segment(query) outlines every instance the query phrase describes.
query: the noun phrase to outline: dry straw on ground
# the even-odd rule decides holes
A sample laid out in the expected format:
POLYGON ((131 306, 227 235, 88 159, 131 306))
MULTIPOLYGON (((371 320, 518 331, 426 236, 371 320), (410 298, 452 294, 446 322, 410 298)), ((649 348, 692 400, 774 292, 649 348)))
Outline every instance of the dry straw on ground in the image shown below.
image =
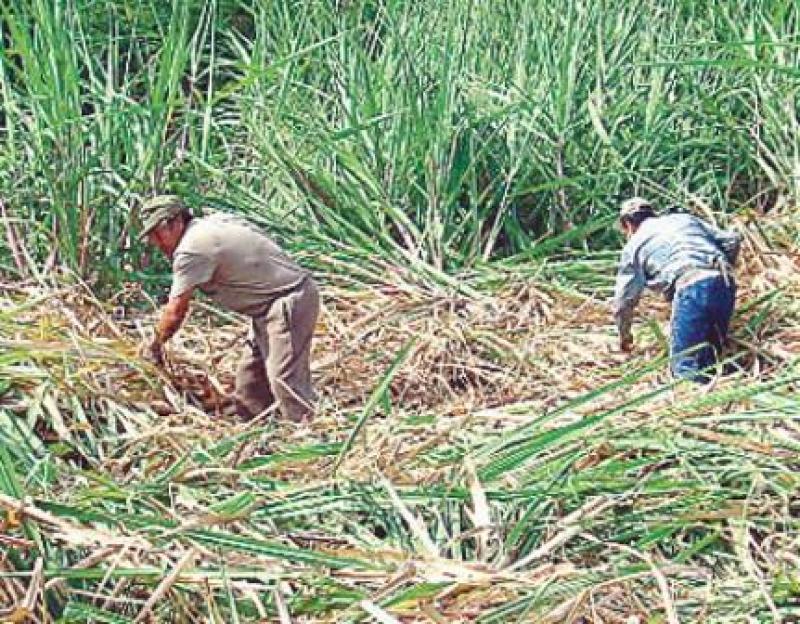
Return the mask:
POLYGON ((777 619, 783 580, 797 578, 796 540, 798 411, 791 401, 800 325, 798 257, 769 249, 762 238, 750 235, 744 256, 732 353, 739 372, 706 389, 670 388, 663 361, 666 306, 655 302, 638 322, 639 343, 632 359, 616 353, 606 292, 561 279, 557 264, 527 272, 490 270, 464 277, 473 294, 401 281, 359 289, 329 278, 315 349, 315 381, 321 393, 319 417, 309 426, 295 427, 265 417, 247 424, 225 415, 224 402, 247 325, 201 305, 171 346, 169 369, 160 372, 137 360, 137 345, 148 333, 153 314, 135 312, 136 288, 100 302, 83 286, 59 287, 6 283, 1 294, 2 373, 8 380, 0 400, 4 444, 17 445, 2 457, 0 600, 5 620, 48 622, 65 603, 75 620, 119 614, 126 621, 230 621, 236 612, 241 621, 337 621, 369 615, 377 621, 470 621, 481 614, 488 621, 631 621, 657 613, 662 622, 728 612, 734 603, 777 619))

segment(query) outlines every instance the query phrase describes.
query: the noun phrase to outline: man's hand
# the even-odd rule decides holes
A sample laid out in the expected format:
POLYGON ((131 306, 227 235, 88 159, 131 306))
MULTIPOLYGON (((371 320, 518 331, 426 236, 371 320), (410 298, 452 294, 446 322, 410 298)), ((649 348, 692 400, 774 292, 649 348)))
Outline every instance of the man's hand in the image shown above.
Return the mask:
POLYGON ((621 351, 625 353, 629 353, 633 351, 634 342, 631 334, 620 336, 620 341, 619 345, 621 351))
POLYGON ((158 339, 154 339, 153 341, 143 346, 141 354, 144 359, 153 364, 159 367, 163 367, 164 363, 163 345, 158 339))
POLYGON ((141 351, 141 356, 148 361, 160 367, 164 366, 163 344, 171 338, 180 327, 186 317, 192 293, 192 288, 179 296, 171 298, 161 310, 160 316, 155 327, 155 336, 153 341, 143 347, 141 351))

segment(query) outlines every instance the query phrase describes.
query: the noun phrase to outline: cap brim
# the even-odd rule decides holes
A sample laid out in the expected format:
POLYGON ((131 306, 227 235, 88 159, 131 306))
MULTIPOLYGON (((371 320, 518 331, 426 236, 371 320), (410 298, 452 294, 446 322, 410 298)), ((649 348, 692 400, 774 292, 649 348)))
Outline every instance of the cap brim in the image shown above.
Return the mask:
POLYGON ((146 226, 139 234, 136 238, 137 242, 144 242, 147 238, 150 233, 159 225, 157 223, 150 225, 146 226))

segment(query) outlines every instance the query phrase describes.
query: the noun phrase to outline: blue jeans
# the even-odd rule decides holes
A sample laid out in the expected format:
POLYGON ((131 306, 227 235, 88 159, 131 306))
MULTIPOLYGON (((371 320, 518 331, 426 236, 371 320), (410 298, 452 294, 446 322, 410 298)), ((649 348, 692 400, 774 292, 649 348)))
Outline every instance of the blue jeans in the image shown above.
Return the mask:
POLYGON ((735 282, 729 277, 727 281, 721 275, 701 280, 687 286, 676 293, 673 300, 671 327, 671 369, 675 377, 691 380, 700 383, 707 383, 710 379, 707 369, 715 364, 717 355, 725 341, 734 307, 736 290, 735 282))

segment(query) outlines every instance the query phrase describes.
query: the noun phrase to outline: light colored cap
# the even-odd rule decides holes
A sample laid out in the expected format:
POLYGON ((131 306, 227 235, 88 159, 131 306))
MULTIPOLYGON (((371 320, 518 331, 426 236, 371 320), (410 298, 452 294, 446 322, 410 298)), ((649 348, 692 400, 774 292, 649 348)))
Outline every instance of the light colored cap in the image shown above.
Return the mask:
POLYGON ((142 230, 138 237, 140 241, 147 237, 149 233, 163 222, 168 220, 180 214, 189 211, 181 198, 176 195, 158 195, 145 201, 141 208, 140 215, 142 223, 142 230))
POLYGON ((621 219, 635 215, 644 212, 653 212, 653 208, 650 201, 640 197, 634 197, 621 203, 619 213, 619 218, 621 219))

